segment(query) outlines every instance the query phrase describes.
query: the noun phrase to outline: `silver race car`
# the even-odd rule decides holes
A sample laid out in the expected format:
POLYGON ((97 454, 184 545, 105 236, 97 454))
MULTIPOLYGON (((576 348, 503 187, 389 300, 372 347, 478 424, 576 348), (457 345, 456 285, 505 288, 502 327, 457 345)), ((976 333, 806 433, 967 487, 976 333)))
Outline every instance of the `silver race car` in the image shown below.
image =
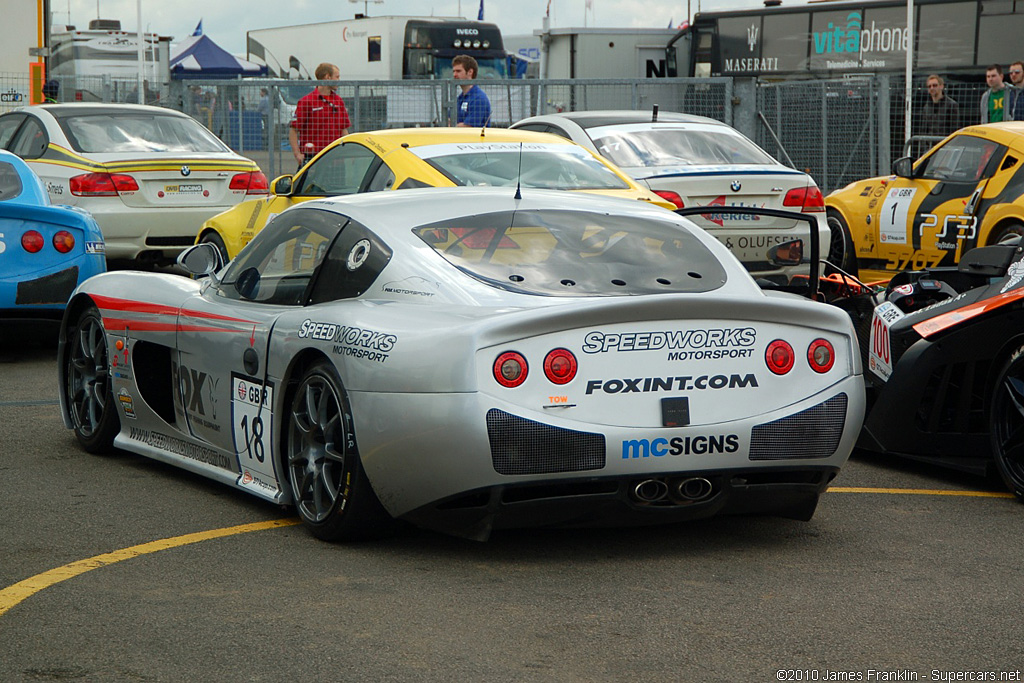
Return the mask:
POLYGON ((281 213, 225 268, 211 244, 194 245, 178 261, 201 279, 159 273, 113 272, 93 277, 75 291, 64 318, 59 352, 61 404, 65 422, 90 453, 117 447, 177 465, 280 504, 292 504, 315 536, 332 541, 386 534, 399 520, 483 541, 493 529, 512 527, 653 524, 725 514, 754 513, 810 519, 820 495, 848 459, 864 413, 864 389, 856 336, 846 312, 783 292, 763 291, 724 246, 681 216, 632 201, 545 190, 526 190, 520 199, 510 188, 451 188, 382 193, 307 202, 281 213))

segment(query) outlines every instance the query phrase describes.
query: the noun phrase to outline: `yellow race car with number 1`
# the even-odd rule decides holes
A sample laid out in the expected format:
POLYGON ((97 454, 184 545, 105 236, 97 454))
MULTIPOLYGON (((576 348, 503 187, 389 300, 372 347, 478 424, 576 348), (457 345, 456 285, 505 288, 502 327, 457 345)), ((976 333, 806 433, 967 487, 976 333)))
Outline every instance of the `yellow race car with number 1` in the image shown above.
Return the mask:
POLYGON ((291 205, 322 197, 411 188, 455 186, 495 186, 573 190, 644 201, 671 210, 675 205, 640 185, 601 157, 570 141, 552 134, 518 130, 462 128, 426 128, 385 130, 350 134, 330 144, 295 174, 275 178, 268 198, 244 202, 204 222, 196 241, 215 243, 226 260, 235 256, 269 220, 291 205))
POLYGON ((915 163, 908 156, 897 160, 893 166, 894 175, 858 181, 826 197, 827 219, 833 234, 833 245, 845 241, 845 256, 839 266, 858 273, 863 280, 887 280, 902 270, 954 265, 973 247, 997 243, 1008 237, 1024 233, 1024 121, 968 126, 947 137, 915 163))

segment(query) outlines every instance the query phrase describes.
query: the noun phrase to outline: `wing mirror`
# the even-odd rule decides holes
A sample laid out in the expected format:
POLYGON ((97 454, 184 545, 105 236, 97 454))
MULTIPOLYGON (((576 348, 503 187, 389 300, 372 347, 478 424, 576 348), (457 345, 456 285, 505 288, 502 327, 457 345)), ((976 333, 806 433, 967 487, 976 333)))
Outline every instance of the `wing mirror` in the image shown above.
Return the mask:
POLYGON ((905 156, 893 161, 892 172, 896 176, 909 179, 913 177, 913 158, 909 156, 905 156))
POLYGON ((803 241, 799 239, 782 243, 772 247, 768 250, 767 255, 769 262, 775 267, 800 265, 803 261, 803 241))
POLYGON ((208 276, 217 271, 224 265, 220 251, 214 244, 205 242, 190 247, 180 253, 177 259, 177 264, 190 274, 197 277, 208 276))
POLYGON ((273 194, 279 196, 291 196, 293 185, 293 175, 283 175, 278 177, 273 181, 272 188, 273 194))

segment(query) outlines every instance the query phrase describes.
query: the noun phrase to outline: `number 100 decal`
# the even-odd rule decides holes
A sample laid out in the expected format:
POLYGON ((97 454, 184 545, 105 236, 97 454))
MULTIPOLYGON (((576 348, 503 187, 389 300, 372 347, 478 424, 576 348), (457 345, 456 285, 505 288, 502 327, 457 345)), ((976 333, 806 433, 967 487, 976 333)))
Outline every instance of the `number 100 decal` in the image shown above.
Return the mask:
POLYGON ((232 373, 232 429, 234 446, 239 465, 240 477, 238 483, 240 487, 252 490, 264 496, 274 496, 279 489, 273 461, 273 385, 232 373))

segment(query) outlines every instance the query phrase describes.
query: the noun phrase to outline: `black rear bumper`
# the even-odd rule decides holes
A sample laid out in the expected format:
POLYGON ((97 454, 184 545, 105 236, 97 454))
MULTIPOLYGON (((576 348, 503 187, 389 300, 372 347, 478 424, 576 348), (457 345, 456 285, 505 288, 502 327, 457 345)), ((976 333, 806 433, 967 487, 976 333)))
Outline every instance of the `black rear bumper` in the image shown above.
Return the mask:
POLYGON ((454 535, 484 541, 495 529, 530 528, 616 527, 669 524, 721 515, 758 514, 808 520, 813 515, 819 496, 838 473, 839 467, 802 467, 700 472, 690 471, 646 477, 584 478, 496 486, 474 490, 413 510, 401 518, 416 525, 454 535), (638 485, 650 479, 662 480, 673 489, 682 479, 705 478, 711 485, 710 494, 699 500, 689 500, 670 495, 659 501, 643 502, 633 493, 638 485))

